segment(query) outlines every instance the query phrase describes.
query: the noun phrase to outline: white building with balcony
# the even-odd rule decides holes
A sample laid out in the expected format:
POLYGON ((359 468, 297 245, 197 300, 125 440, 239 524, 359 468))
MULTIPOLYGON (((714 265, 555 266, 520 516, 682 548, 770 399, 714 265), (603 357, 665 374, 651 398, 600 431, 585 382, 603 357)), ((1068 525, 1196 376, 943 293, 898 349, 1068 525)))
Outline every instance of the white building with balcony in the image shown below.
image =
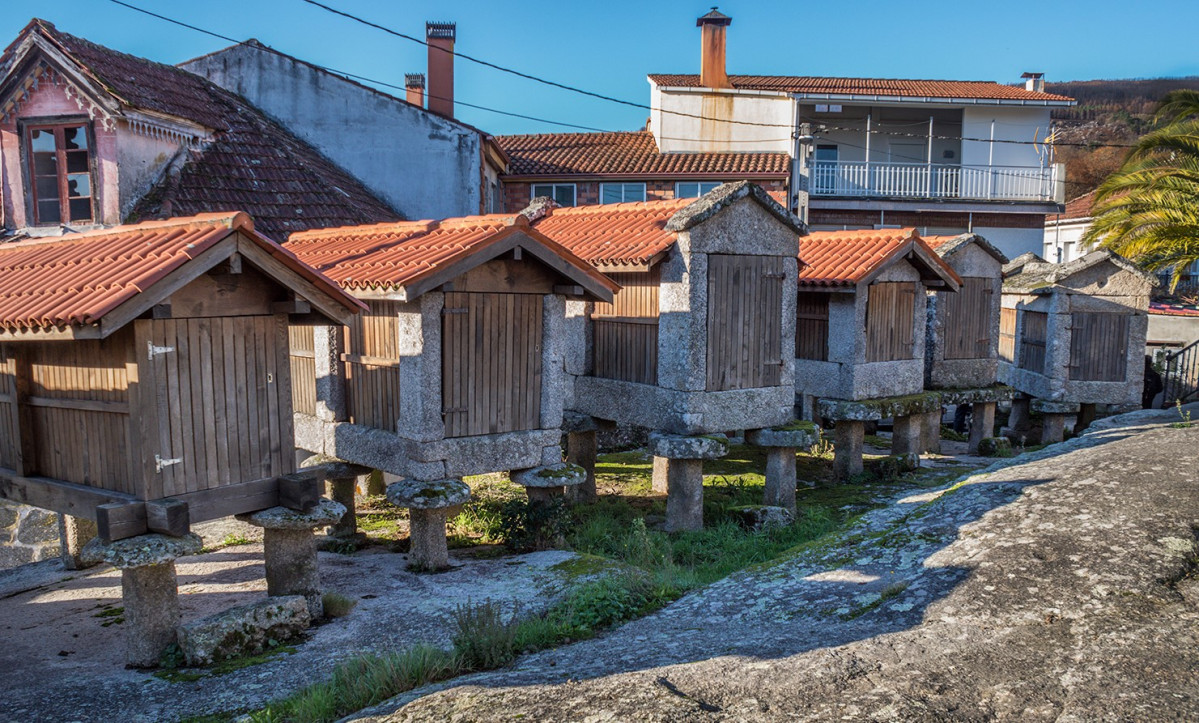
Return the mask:
POLYGON ((791 208, 815 230, 917 226, 922 234, 979 233, 1011 257, 1041 251, 1045 216, 1062 211, 1065 167, 1054 162, 1052 147, 1043 143, 1052 130, 1051 109, 1075 105, 1071 98, 1044 92, 1043 74, 1026 72, 1023 87, 996 82, 726 75, 724 35, 731 19, 714 10, 696 21, 703 34, 701 74, 649 75, 652 111, 649 126, 662 153, 782 151, 792 156, 791 208))

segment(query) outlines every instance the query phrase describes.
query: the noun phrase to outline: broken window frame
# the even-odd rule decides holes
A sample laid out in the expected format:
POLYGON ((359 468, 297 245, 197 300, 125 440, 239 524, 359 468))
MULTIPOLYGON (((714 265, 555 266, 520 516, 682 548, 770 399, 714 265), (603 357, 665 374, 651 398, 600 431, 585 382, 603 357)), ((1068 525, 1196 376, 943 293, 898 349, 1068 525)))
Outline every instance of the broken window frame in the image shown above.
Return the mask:
POLYGON ((20 136, 24 145, 23 161, 26 183, 30 226, 58 226, 76 223, 94 224, 96 217, 95 149, 95 139, 91 124, 85 117, 72 119, 28 120, 21 124, 20 136), (34 157, 34 131, 51 131, 54 137, 55 155, 55 177, 57 181, 59 218, 55 220, 43 220, 37 188, 38 175, 34 157), (77 128, 83 131, 86 147, 82 149, 67 149, 65 145, 64 131, 77 128), (88 195, 71 196, 69 187, 70 177, 85 174, 88 181, 88 195), (67 160, 68 150, 86 153, 86 171, 70 171, 67 160), (87 200, 88 217, 73 218, 71 211, 71 200, 87 200))

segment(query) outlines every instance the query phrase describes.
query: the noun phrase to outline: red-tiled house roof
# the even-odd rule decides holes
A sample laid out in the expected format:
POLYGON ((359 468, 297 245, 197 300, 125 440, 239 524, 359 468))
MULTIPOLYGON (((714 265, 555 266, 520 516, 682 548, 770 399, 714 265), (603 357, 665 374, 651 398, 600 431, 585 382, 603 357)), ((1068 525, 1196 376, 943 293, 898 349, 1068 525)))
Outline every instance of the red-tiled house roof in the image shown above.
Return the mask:
POLYGON ((673 199, 661 201, 639 202, 553 209, 548 215, 536 221, 535 228, 563 245, 583 259, 597 266, 610 267, 616 270, 626 267, 648 266, 662 256, 676 240, 676 232, 666 230, 666 225, 676 212, 690 204, 695 199, 673 199))
MULTIPOLYGON (((820 96, 871 96, 881 98, 940 98, 958 100, 1022 101, 1056 104, 1073 104, 1073 98, 985 81, 926 80, 789 76, 730 75, 729 79, 735 89, 769 91, 794 94, 820 96)), ((677 87, 688 88, 701 87, 699 74, 650 74, 650 81, 662 87, 677 87)))
POLYGON ((136 204, 130 216, 134 219, 160 218, 239 208, 253 215, 260 232, 282 239, 294 231, 338 225, 369 223, 398 219, 399 215, 358 181, 241 98, 198 76, 174 67, 121 53, 58 30, 49 22, 34 19, 0 57, 0 69, 6 83, 22 70, 35 35, 71 66, 71 73, 94 85, 116 112, 129 109, 169 115, 213 130, 211 141, 191 151, 178 173, 163 180, 136 204))
POLYGON ((786 179, 789 172, 789 158, 786 153, 740 152, 660 153, 652 133, 645 131, 627 132, 573 133, 497 136, 496 141, 509 157, 507 180, 523 177, 562 177, 569 176, 643 178, 751 179, 786 179))
POLYGON ((518 246, 570 278, 596 296, 608 298, 619 287, 563 246, 532 227, 526 217, 499 214, 430 221, 407 222, 326 229, 293 234, 285 246, 300 259, 325 273, 344 288, 359 291, 395 291, 408 300, 518 246))
POLYGON ((1096 197, 1096 190, 1075 198, 1066 203, 1064 212, 1055 218, 1063 221, 1090 218, 1092 215, 1092 210, 1096 197))
POLYGON ((798 277, 800 287, 853 287, 862 282, 867 282, 894 262, 906 257, 919 270, 924 278, 940 279, 956 290, 961 281, 957 275, 916 233, 915 229, 897 229, 814 232, 801 239, 802 264, 798 277))
POLYGON ((131 312, 120 315, 125 322, 109 326, 109 315, 122 307, 148 310, 175 290, 168 278, 191 261, 209 269, 235 253, 243 253, 253 265, 255 252, 263 252, 324 294, 328 299, 309 299, 315 307, 329 308, 330 302, 341 305, 347 311, 357 311, 361 305, 324 276, 296 259, 295 255, 255 231, 253 222, 243 213, 211 213, 188 218, 178 218, 55 237, 0 244, 0 337, 25 331, 74 336, 108 336, 137 315, 131 312), (220 251, 213 248, 233 235, 248 240, 254 249, 239 241, 220 251))

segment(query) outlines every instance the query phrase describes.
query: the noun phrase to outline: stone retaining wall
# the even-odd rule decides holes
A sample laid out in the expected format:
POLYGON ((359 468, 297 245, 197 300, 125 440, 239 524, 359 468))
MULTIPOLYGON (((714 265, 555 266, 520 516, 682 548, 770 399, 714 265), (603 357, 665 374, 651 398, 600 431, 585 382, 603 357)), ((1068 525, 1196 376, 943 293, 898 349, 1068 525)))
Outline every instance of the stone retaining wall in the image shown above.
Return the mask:
POLYGON ((33 507, 0 500, 0 569, 6 569, 55 557, 59 555, 59 538, 56 514, 33 507))

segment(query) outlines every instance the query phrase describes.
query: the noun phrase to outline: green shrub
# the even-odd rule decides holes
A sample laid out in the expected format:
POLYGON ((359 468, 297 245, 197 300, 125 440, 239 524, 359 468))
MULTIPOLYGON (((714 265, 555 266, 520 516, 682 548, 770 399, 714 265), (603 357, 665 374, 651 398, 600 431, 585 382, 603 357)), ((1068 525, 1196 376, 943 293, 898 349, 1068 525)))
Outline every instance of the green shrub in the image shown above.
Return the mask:
POLYGON ((322 599, 323 608, 325 616, 329 618, 340 618, 349 614, 356 605, 357 601, 344 595, 332 591, 323 593, 322 599))
POLYGON ((505 502, 501 509, 500 536, 506 546, 515 551, 522 552, 547 549, 560 546, 570 525, 570 514, 563 497, 559 496, 547 501, 531 502, 520 499, 512 499, 505 502))
POLYGON ((469 602, 465 605, 459 605, 454 612, 455 632, 452 639, 454 648, 460 657, 463 666, 472 670, 485 670, 503 666, 513 659, 517 653, 515 613, 512 620, 506 620, 500 603, 489 601, 474 605, 469 602))

